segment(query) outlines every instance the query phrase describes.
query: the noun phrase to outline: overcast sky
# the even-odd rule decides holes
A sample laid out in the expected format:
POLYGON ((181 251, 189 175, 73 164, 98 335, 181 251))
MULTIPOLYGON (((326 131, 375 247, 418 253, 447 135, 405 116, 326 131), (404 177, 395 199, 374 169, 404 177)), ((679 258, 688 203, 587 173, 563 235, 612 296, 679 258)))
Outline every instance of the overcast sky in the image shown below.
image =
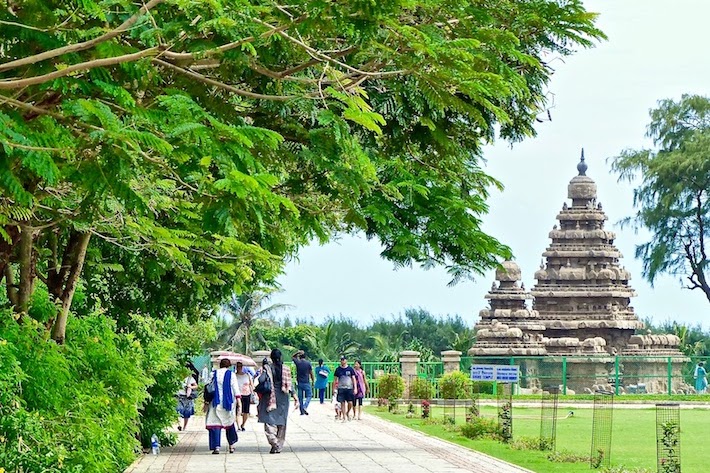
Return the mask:
MULTIPOLYGON (((634 259, 634 247, 649 237, 617 226, 619 220, 633 213, 631 186, 618 183, 606 160, 623 149, 651 146, 644 136, 649 111, 660 98, 678 98, 685 93, 710 95, 710 62, 707 48, 710 43, 710 3, 706 0, 606 0, 586 1, 587 9, 600 13, 599 26, 610 39, 594 48, 552 63, 556 70, 550 85, 554 98, 552 121, 538 124, 538 136, 512 147, 502 142, 486 150, 487 172, 504 183, 505 191, 492 195, 490 213, 485 219, 484 230, 510 246, 521 269, 526 288, 531 288, 544 251, 550 242, 548 234, 565 199, 569 180, 577 174, 576 167, 582 146, 589 168, 586 174, 597 182, 599 199, 609 218, 606 226, 617 233, 616 244, 624 256, 622 262, 633 274, 632 285, 638 294, 632 303, 641 319, 648 317, 657 322, 670 319, 710 326, 710 305, 701 292, 682 289, 678 280, 670 277, 660 278, 653 288, 641 277, 641 261, 634 259)), ((447 287, 448 278, 444 270, 398 269, 379 257, 380 247, 377 242, 353 237, 344 237, 339 242, 302 249, 298 260, 290 263, 280 282, 284 290, 273 301, 295 305, 287 314, 319 321, 330 315, 345 315, 367 322, 373 317, 399 315, 408 307, 421 307, 436 315, 459 314, 472 325, 478 320, 478 311, 487 306, 485 296, 493 280, 493 270, 475 282, 464 282, 452 288, 447 287)))

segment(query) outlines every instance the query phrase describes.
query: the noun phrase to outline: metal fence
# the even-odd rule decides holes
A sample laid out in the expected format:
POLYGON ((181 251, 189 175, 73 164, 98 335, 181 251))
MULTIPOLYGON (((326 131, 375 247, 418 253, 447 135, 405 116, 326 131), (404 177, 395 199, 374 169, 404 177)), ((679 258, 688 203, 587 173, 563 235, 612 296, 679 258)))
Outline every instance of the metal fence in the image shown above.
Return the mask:
MULTIPOLYGON (((647 357, 592 355, 586 356, 499 357, 461 357, 459 369, 468 375, 473 364, 520 366, 520 381, 514 387, 514 394, 533 394, 549 386, 559 386, 560 394, 591 394, 598 389, 608 390, 616 395, 629 394, 695 394, 695 370, 698 362, 710 363, 710 357, 663 356, 647 357)), ((378 379, 385 374, 402 374, 400 362, 362 362, 368 382, 371 398, 379 398, 378 379)), ((440 398, 439 381, 444 374, 443 362, 420 362, 417 367, 417 377, 432 382, 435 398, 440 398)), ((333 374, 339 363, 330 361, 325 363, 331 371, 326 395, 329 399, 332 395, 333 374)))

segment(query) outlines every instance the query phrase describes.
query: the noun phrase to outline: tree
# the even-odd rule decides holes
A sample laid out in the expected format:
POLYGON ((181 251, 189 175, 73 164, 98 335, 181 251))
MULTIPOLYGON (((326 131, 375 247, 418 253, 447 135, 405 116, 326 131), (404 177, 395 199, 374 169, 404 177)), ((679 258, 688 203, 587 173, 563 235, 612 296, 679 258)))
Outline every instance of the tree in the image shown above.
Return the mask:
POLYGON ((333 2, 298 0, 286 6, 249 0, 204 2, 149 1, 138 6, 129 2, 12 0, 0 13, 0 260, 8 298, 22 318, 38 279, 57 303, 57 313, 46 323, 56 341, 62 342, 73 294, 85 267, 125 285, 116 287, 106 280, 98 286, 106 300, 121 300, 121 292, 146 291, 132 299, 156 312, 208 307, 261 282, 273 281, 287 258, 312 239, 326 240, 340 232, 361 232, 384 243, 383 256, 399 264, 445 265, 455 280, 487 270, 511 254, 507 247, 479 229, 490 187, 502 186, 480 169, 481 146, 493 139, 497 126, 505 139, 517 140, 532 134, 535 116, 544 106, 545 88, 551 73, 542 56, 569 54, 603 36, 579 0, 522 2, 507 0, 414 2, 410 0, 333 2), (177 289, 188 295, 177 309, 158 293, 177 289), (136 286, 136 276, 146 277, 145 287, 136 286))
POLYGON ((634 191, 634 205, 638 210, 635 216, 626 219, 623 223, 633 223, 637 228, 646 227, 652 234, 652 240, 636 247, 636 257, 643 259, 643 274, 652 284, 658 275, 665 273, 686 278, 685 288, 702 290, 710 302, 710 284, 708 280, 708 246, 710 234, 710 201, 708 197, 710 190, 710 98, 693 95, 683 95, 680 101, 666 100, 659 101, 658 107, 650 112, 651 121, 646 132, 655 145, 655 149, 625 150, 612 160, 612 169, 619 174, 619 180, 633 181, 640 178, 641 183, 634 191))
POLYGON ((242 350, 247 355, 251 353, 252 349, 251 333, 252 327, 258 319, 267 318, 279 311, 291 307, 287 304, 273 304, 264 306, 271 295, 270 291, 261 290, 237 295, 233 295, 229 301, 222 306, 222 312, 228 314, 231 318, 232 322, 217 335, 217 340, 231 349, 242 350))

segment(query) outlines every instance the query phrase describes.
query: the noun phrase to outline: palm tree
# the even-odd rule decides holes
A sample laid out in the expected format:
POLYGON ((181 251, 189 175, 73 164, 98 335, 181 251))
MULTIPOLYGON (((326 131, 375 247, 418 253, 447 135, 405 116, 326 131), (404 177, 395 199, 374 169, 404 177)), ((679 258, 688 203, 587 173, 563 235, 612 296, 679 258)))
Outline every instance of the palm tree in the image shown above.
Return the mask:
POLYGON ((237 295, 232 295, 231 299, 220 309, 222 321, 227 316, 231 316, 231 322, 218 333, 218 340, 223 347, 235 350, 242 350, 246 354, 251 352, 251 328, 257 320, 269 317, 277 311, 292 307, 287 304, 273 304, 262 308, 274 291, 258 290, 237 295))

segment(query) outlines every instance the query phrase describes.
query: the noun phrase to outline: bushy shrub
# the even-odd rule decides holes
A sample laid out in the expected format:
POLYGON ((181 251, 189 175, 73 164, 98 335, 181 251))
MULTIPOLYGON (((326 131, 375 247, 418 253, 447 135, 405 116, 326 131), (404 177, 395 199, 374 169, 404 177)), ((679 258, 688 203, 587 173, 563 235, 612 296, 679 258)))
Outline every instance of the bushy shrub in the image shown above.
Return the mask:
POLYGON ((552 446, 551 443, 551 439, 547 438, 537 437, 521 437, 521 438, 514 440, 510 445, 512 449, 517 450, 533 450, 544 451, 551 450, 552 446))
POLYGON ((385 374, 379 378, 378 382, 379 394, 379 398, 392 399, 400 399, 404 393, 405 387, 404 381, 401 376, 394 374, 385 374))
POLYGON ((409 389, 409 397, 413 399, 430 400, 432 397, 433 389, 433 385, 426 379, 415 378, 410 382, 409 389))
POLYGON ((470 380, 468 376, 460 371, 449 373, 443 376, 439 379, 439 383, 441 395, 444 399, 464 399, 470 397, 470 380))
POLYGON ((477 439, 483 437, 497 438, 499 435, 499 430, 497 422, 495 419, 476 417, 471 420, 473 421, 463 424, 460 428, 461 434, 465 437, 472 439, 477 439))
POLYGON ((181 367, 177 359, 181 345, 174 338, 181 324, 153 320, 135 323, 152 328, 136 334, 118 333, 112 320, 100 314, 69 319, 66 344, 59 345, 47 340, 45 327, 30 317, 18 325, 10 312, 0 312, 0 440, 0 465, 8 472, 26 473, 33 472, 104 473, 121 472, 132 462, 140 448, 139 438, 141 429, 159 433, 176 419, 174 393, 180 383, 181 367), (162 407, 149 413, 145 408, 156 405, 162 407), (152 399, 148 402, 150 388, 152 399))

